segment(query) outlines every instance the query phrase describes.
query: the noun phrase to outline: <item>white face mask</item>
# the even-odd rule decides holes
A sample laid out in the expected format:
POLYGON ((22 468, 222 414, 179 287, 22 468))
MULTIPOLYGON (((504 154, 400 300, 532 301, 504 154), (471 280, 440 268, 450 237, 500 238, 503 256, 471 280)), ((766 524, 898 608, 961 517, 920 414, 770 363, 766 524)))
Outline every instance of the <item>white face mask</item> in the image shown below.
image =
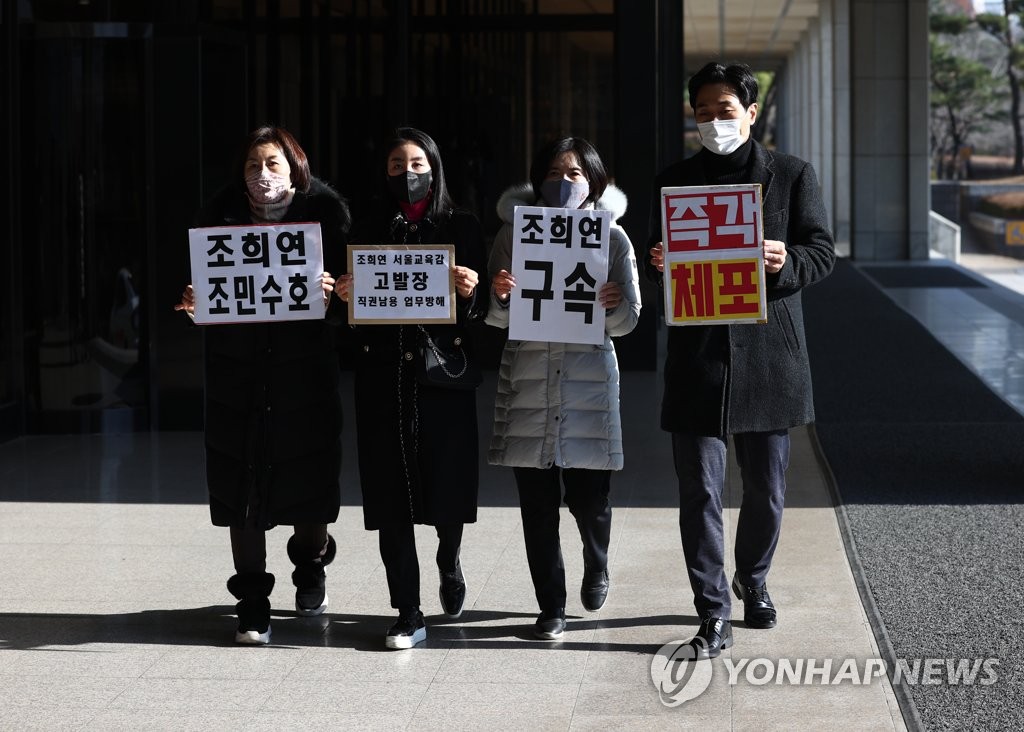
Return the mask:
POLYGON ((250 195, 255 202, 264 204, 275 203, 281 200, 291 187, 290 175, 282 175, 264 170, 251 175, 246 178, 247 187, 250 195))
POLYGON ((738 149, 745 141, 741 133, 742 118, 738 118, 698 123, 698 128, 701 138, 702 145, 710 151, 720 155, 726 155, 738 149))

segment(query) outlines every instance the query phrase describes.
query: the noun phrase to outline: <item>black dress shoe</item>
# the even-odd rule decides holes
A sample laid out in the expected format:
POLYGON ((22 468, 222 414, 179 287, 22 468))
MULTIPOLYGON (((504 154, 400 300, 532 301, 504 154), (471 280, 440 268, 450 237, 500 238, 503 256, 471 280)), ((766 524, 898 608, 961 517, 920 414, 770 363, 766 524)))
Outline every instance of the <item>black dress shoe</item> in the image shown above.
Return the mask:
POLYGON ((694 660, 707 659, 718 657, 722 650, 732 647, 733 641, 731 625, 729 620, 717 617, 710 617, 703 620, 697 633, 689 642, 690 646, 694 648, 694 660))
POLYGON ((607 598, 610 584, 608 571, 607 569, 597 572, 585 571, 581 587, 581 601, 586 611, 597 612, 602 608, 607 598))
POLYGON ((543 640, 558 640, 562 638, 566 625, 564 607, 542 612, 538 617, 534 627, 534 634, 536 638, 543 640))
POLYGON ((461 566, 461 561, 457 561, 455 570, 451 572, 440 571, 440 583, 439 594, 442 607, 444 612, 448 617, 457 618, 461 615, 466 597, 466 582, 461 566))
POLYGON ((732 581, 732 588, 738 599, 742 599, 744 606, 744 622, 746 627, 754 629, 767 629, 777 626, 777 612, 765 585, 758 587, 750 587, 740 584, 735 574, 732 581))

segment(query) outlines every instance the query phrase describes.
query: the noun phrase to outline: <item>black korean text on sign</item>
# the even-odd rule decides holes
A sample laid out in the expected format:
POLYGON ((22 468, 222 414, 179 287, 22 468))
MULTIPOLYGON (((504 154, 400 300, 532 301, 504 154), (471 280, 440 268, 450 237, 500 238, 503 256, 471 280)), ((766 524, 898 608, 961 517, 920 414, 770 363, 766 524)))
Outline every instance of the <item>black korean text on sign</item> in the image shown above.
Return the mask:
POLYGON ((289 296, 292 301, 288 306, 289 311, 306 311, 310 309, 309 303, 304 302, 309 292, 307 277, 300 273, 295 273, 289 276, 289 296))
POLYGON ((554 291, 552 287, 553 273, 553 262, 547 261, 526 261, 524 265, 525 269, 533 271, 539 271, 544 273, 544 283, 541 289, 532 289, 524 288, 521 295, 526 299, 533 299, 532 320, 539 322, 541 318, 541 310, 542 300, 554 300, 554 291))
POLYGON ((265 231, 260 233, 249 231, 242 238, 242 264, 258 264, 265 268, 269 266, 270 247, 269 246, 269 236, 265 231))
POLYGON ((211 277, 208 282, 212 288, 207 298, 211 305, 210 312, 214 314, 225 314, 230 313, 230 309, 225 302, 229 299, 228 292, 224 289, 227 282, 227 277, 211 277))
POLYGON ((231 234, 218 234, 216 235, 210 235, 206 238, 214 245, 207 252, 208 257, 213 256, 207 262, 207 267, 231 267, 235 263, 228 256, 233 255, 234 251, 226 244, 232 239, 231 234))
POLYGON ((256 311, 254 304, 255 300, 255 278, 251 275, 246 276, 237 276, 233 278, 234 291, 234 295, 236 306, 236 313, 239 315, 253 315, 256 311))
POLYGON ((306 262, 306 253, 305 234, 302 230, 294 232, 283 231, 279 233, 276 240, 276 245, 281 254, 281 261, 282 265, 304 265, 306 262), (288 256, 294 251, 295 256, 288 256))
POLYGON ((263 302, 268 304, 271 315, 276 314, 276 306, 283 301, 282 293, 282 289, 275 280, 273 275, 270 275, 261 290, 263 297, 261 298, 263 302))
POLYGON ((602 226, 603 220, 599 218, 582 217, 578 221, 578 229, 580 236, 580 244, 581 248, 598 249, 601 247, 600 239, 602 238, 602 226))
POLYGON ((544 239, 540 237, 544 236, 544 230, 540 223, 544 218, 543 214, 524 214, 524 226, 521 232, 524 236, 521 239, 522 243, 529 244, 544 244, 544 239))
POLYGON ((585 263, 578 262, 573 272, 564 279, 566 287, 563 293, 564 305, 566 312, 578 312, 584 314, 584 321, 587 325, 593 322, 594 305, 596 298, 596 279, 587 271, 585 263))

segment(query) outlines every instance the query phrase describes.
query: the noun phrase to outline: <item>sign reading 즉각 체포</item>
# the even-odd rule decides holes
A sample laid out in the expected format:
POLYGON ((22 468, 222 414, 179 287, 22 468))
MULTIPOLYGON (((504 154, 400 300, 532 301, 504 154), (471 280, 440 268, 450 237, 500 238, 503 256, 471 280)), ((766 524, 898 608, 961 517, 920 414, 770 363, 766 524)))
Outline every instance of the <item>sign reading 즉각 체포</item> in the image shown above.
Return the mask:
POLYGON ((661 189, 661 209, 664 263, 666 321, 669 325, 763 323, 766 319, 766 294, 764 288, 764 266, 761 188, 759 184, 691 187, 667 187, 661 189))

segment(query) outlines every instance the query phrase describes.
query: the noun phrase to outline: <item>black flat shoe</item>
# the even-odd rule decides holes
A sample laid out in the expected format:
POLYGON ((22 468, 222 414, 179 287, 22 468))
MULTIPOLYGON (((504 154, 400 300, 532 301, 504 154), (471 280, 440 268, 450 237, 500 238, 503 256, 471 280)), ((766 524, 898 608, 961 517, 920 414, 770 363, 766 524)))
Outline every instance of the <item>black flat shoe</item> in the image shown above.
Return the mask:
POLYGON ((453 572, 440 571, 440 580, 439 595, 443 611, 448 617, 457 618, 461 615, 466 597, 466 584, 460 561, 458 561, 453 572))
POLYGON ((589 572, 585 571, 581 587, 581 601, 584 608, 590 612, 597 612, 602 608, 606 601, 610 585, 609 575, 607 569, 597 572, 589 572))
POLYGON ((710 617, 703 620, 697 633, 688 643, 694 650, 694 660, 708 659, 718 657, 723 650, 733 646, 732 630, 730 621, 719 617, 710 617))
POLYGON ((750 587, 740 584, 735 574, 732 581, 732 588, 737 598, 743 601, 744 607, 744 622, 747 627, 753 629, 767 629, 777 626, 777 612, 765 585, 758 587, 750 587))
POLYGON ((562 638, 566 627, 564 608, 557 608, 557 609, 542 612, 538 617, 534 627, 534 636, 539 639, 544 640, 558 640, 562 638))

